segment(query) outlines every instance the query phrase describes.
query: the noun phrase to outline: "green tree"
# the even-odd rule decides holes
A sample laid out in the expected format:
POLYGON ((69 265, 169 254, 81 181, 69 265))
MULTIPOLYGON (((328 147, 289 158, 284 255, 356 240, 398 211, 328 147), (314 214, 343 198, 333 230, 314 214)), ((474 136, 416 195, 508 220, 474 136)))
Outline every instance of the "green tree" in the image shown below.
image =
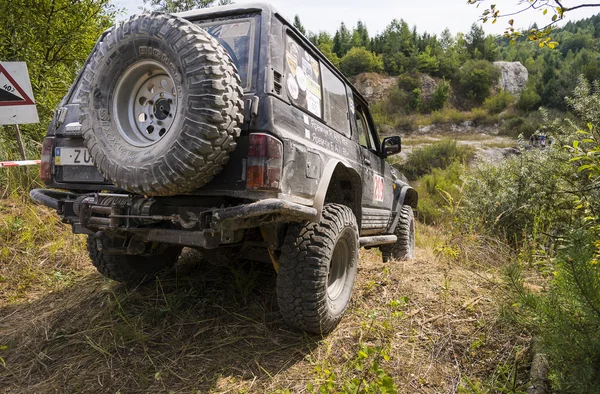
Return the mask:
POLYGON ((418 64, 418 70, 429 74, 433 74, 438 71, 439 67, 439 62, 437 58, 432 54, 431 47, 427 46, 426 50, 417 56, 418 64))
POLYGON ((333 50, 333 45, 334 45, 332 37, 325 31, 321 31, 317 35, 313 33, 308 33, 309 38, 318 49, 338 68, 340 67, 340 59, 337 55, 333 50))
POLYGON ((294 18, 294 20, 293 25, 304 35, 306 35, 306 30, 302 24, 300 18, 298 14, 296 14, 294 18))
POLYGON ((385 71, 393 75, 397 75, 407 70, 410 66, 410 57, 415 54, 416 49, 412 34, 408 25, 404 20, 393 20, 379 37, 375 41, 375 50, 382 54, 385 71))
POLYGON ((485 60, 468 60, 459 71, 458 81, 461 89, 466 96, 477 104, 481 104, 490 94, 490 89, 498 82, 500 75, 500 70, 491 63, 485 60))
POLYGON ((497 54, 497 48, 492 36, 486 36, 483 28, 475 23, 473 23, 470 32, 465 36, 466 48, 472 59, 482 59, 490 61, 496 60, 497 54))
POLYGON ((381 58, 377 55, 363 48, 353 48, 341 59, 340 66, 341 71, 348 77, 356 75, 365 72, 381 72, 383 69, 383 64, 381 58))
POLYGON ((23 130, 36 139, 40 139, 48 125, 54 111, 81 68, 101 33, 113 24, 116 11, 110 0, 81 0, 77 1, 67 0, 0 0, 0 9, 11 12, 0 12, 0 60, 5 61, 23 61, 27 63, 35 99, 40 117, 40 124, 23 126, 23 130))
POLYGON ((171 13, 175 13, 197 9, 206 8, 218 5, 223 5, 232 4, 232 0, 144 0, 144 5, 149 5, 153 10, 171 13))
POLYGON ((342 22, 339 29, 336 32, 333 39, 333 50, 337 55, 338 57, 342 57, 350 50, 351 46, 352 35, 343 22, 342 22))
POLYGON ((370 49, 370 40, 368 31, 366 27, 363 22, 359 20, 356 27, 353 32, 352 37, 351 43, 352 47, 362 47, 366 49, 370 49))

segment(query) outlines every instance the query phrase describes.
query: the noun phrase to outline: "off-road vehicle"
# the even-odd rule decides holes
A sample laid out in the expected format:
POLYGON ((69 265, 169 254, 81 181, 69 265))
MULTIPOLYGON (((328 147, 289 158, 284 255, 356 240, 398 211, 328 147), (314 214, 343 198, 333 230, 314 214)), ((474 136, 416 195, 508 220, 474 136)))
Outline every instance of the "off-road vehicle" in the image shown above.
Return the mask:
POLYGON ((183 247, 199 248, 210 259, 226 262, 237 256, 272 263, 277 271, 277 297, 282 316, 290 325, 310 332, 327 333, 337 325, 348 305, 357 272, 359 247, 380 247, 384 260, 410 258, 414 252, 414 210, 419 196, 384 159, 401 150, 400 136, 389 137, 380 142, 364 98, 315 46, 268 4, 213 7, 174 15, 156 13, 134 16, 103 33, 55 115, 42 145, 41 178, 50 189, 33 189, 30 198, 55 209, 75 233, 88 234, 87 245, 92 262, 102 274, 117 281, 136 285, 175 263, 183 247))

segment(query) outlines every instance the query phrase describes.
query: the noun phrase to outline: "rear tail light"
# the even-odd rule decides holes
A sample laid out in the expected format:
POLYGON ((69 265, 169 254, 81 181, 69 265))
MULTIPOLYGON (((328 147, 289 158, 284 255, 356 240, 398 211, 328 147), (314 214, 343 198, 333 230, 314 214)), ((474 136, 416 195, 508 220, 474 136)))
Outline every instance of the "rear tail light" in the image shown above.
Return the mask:
POLYGON ((281 174, 283 162, 283 145, 278 139, 268 134, 255 133, 249 135, 249 144, 247 168, 247 189, 275 190, 279 190, 281 174))
POLYGON ((52 165, 53 153, 55 142, 55 137, 46 137, 43 139, 41 157, 40 176, 41 180, 47 183, 51 182, 52 178, 52 165))

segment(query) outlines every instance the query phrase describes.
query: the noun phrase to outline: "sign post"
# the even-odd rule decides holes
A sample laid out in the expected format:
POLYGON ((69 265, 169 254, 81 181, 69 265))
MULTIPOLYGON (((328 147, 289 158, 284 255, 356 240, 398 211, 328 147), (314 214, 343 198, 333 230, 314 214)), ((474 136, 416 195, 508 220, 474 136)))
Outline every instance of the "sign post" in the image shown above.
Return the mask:
POLYGON ((19 124, 39 123, 39 118, 33 97, 33 93, 28 73, 27 67, 25 62, 0 62, 0 125, 13 125, 15 129, 15 134, 21 157, 24 161, 26 158, 19 127, 19 124))

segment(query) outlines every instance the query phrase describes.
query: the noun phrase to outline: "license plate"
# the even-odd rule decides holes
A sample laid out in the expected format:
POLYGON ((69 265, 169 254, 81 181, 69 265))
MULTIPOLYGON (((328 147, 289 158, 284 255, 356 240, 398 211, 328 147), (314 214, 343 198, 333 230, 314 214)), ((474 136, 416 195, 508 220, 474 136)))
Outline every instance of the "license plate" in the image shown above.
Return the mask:
POLYGON ((94 165, 91 159, 91 156, 87 148, 76 148, 56 147, 55 150, 55 165, 64 166, 72 165, 85 166, 92 166, 94 165))

